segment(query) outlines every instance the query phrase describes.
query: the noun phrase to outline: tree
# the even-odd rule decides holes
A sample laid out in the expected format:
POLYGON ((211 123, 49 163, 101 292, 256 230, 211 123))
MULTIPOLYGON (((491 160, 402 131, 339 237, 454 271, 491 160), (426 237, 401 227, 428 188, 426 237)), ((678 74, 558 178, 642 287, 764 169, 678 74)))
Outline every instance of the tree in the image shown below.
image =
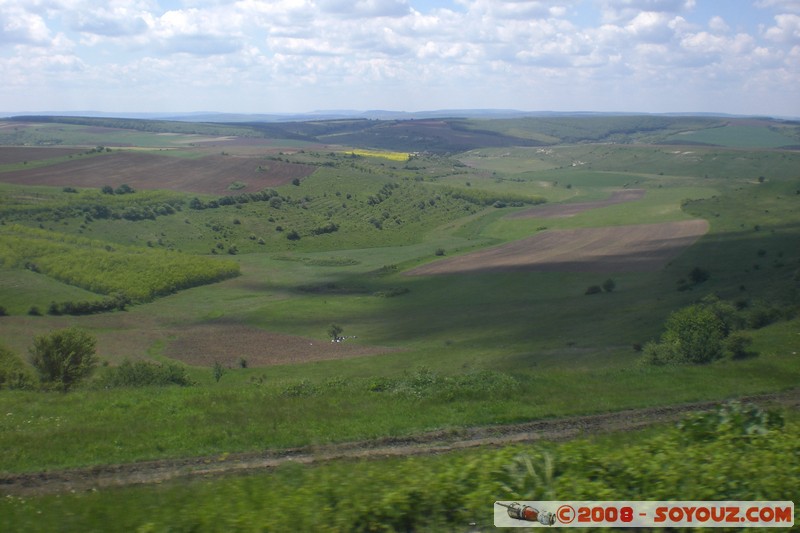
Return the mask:
POLYGON ((341 338, 340 337, 343 331, 343 328, 338 325, 334 324, 332 324, 328 330, 328 335, 331 337, 332 341, 336 341, 341 338))
POLYGON ((32 364, 40 375, 40 380, 45 384, 59 385, 65 393, 73 385, 91 374, 97 366, 96 348, 96 339, 86 332, 74 327, 54 331, 47 335, 37 336, 30 351, 32 364))
POLYGON ((723 352, 723 340, 725 336, 725 323, 707 306, 698 304, 683 308, 671 314, 665 325, 665 331, 659 343, 649 343, 645 347, 645 360, 657 364, 680 363, 708 363, 722 356, 723 352))
POLYGON ((603 281, 602 287, 605 292, 612 292, 616 287, 614 280, 609 278, 604 283, 603 281))

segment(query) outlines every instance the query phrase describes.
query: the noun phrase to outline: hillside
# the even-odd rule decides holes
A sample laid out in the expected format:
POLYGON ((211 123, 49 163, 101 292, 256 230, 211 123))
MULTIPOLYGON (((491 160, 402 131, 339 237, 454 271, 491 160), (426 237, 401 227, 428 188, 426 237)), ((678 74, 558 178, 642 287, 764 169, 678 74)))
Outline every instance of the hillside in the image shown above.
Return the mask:
MULTIPOLYGON (((459 437, 479 428, 704 403, 757 395, 796 394, 800 283, 800 145, 797 123, 748 117, 598 116, 494 118, 348 119, 234 124, 77 117, 20 117, 0 122, 0 413, 1 479, 74 469, 84 473, 157 460, 175 464, 331 447, 432 434, 459 437), (93 374, 67 392, 46 392, 30 361, 34 340, 72 326, 96 339, 98 364, 93 374), (693 362, 694 351, 710 356, 693 362), (711 328, 694 334, 698 322, 711 328)), ((793 488, 755 476, 752 481, 769 499, 791 499, 793 488)), ((667 494, 664 488, 632 496, 685 498, 698 493, 667 494)), ((497 479, 481 478, 491 498, 502 499, 497 479)), ((782 443, 795 438, 796 415, 789 413, 782 443)), ((168 489, 189 502, 198 489, 194 486, 168 489)), ((332 482, 346 488, 350 482, 332 465, 332 482)), ((476 450, 489 462, 511 451, 476 450)), ((733 453, 723 439, 697 443, 733 453)), ((53 496, 39 495, 34 500, 54 510, 53 496)), ((241 520, 255 529, 262 517, 256 513, 241 520)), ((254 496, 270 492, 255 475, 254 496)), ((714 497, 747 496, 721 487, 714 497)), ((131 496, 123 491, 108 493, 109 503, 131 496)), ((131 488, 147 500, 155 487, 131 488)), ((22 521, 28 511, 15 507, 11 515, 22 521)), ((664 472, 680 470, 672 456, 664 472)), ((228 481, 208 479, 209 491, 228 481)), ((447 453, 430 464, 451 464, 447 453)), ((97 524, 85 516, 73 525, 97 524)), ((393 507, 388 494, 379 509, 393 507)))

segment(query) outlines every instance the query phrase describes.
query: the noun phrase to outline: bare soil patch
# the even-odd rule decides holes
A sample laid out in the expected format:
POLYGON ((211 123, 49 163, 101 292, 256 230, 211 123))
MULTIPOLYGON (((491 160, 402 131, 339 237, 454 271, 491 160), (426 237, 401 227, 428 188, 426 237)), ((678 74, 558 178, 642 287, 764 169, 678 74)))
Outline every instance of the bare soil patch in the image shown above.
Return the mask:
POLYGON ((709 227, 707 220, 694 220, 666 223, 547 231, 510 243, 430 263, 408 271, 406 275, 425 275, 486 272, 522 271, 572 272, 649 272, 663 268, 666 264, 708 231, 709 227))
POLYGON ((584 202, 569 204, 551 205, 537 206, 530 209, 512 214, 507 218, 559 218, 570 217, 591 209, 599 208, 632 201, 638 200, 644 197, 646 190, 642 189, 626 189, 613 192, 607 199, 593 202, 584 202))
POLYGON ((48 148, 26 147, 0 147, 0 164, 12 164, 55 158, 83 152, 86 149, 72 148, 48 148))
POLYGON ((135 189, 162 189, 222 195, 233 194, 228 188, 235 180, 246 185, 234 193, 252 192, 289 183, 295 178, 303 178, 311 174, 316 168, 312 166, 269 160, 257 157, 211 155, 199 158, 183 158, 166 156, 153 153, 132 151, 116 151, 102 156, 68 161, 57 165, 9 172, 0 174, 0 180, 5 182, 30 185, 63 186, 98 188, 108 185, 116 187, 126 183, 135 189))
MULTIPOLYGON (((542 420, 510 425, 447 429, 405 436, 281 450, 274 450, 100 466, 57 471, 47 471, 16 474, 0 474, 0 492, 5 494, 36 495, 97 490, 102 488, 160 483, 165 481, 270 470, 288 462, 312 464, 344 459, 376 459, 448 452, 462 449, 541 441, 562 441, 593 434, 634 430, 657 424, 677 421, 688 413, 709 410, 718 406, 720 402, 699 402, 680 405, 626 410, 609 413, 542 420)), ((738 401, 795 409, 800 408, 800 388, 784 392, 743 397, 738 401)))
POLYGON ((166 345, 165 355, 191 365, 212 366, 216 360, 225 366, 234 367, 238 365, 241 358, 246 359, 249 367, 304 363, 314 361, 340 359, 392 352, 392 348, 361 345, 352 339, 337 343, 324 340, 281 334, 267 331, 241 324, 211 323, 188 326, 172 331, 177 336, 166 345))

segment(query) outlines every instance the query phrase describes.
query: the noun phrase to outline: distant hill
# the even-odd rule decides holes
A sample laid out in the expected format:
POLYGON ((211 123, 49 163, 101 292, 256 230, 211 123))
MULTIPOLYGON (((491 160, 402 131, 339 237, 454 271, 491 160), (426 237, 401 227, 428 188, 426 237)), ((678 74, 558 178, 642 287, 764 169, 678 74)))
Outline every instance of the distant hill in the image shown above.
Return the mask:
POLYGON ((24 115, 11 117, 6 120, 21 122, 60 123, 160 133, 176 133, 275 139, 288 139, 315 143, 416 152, 455 153, 483 147, 542 146, 591 142, 702 145, 789 149, 800 144, 800 122, 758 117, 738 117, 704 114, 689 115, 574 112, 526 112, 511 110, 451 110, 405 113, 377 111, 323 111, 299 115, 279 115, 204 113, 182 114, 159 118, 144 118, 60 115, 24 115))

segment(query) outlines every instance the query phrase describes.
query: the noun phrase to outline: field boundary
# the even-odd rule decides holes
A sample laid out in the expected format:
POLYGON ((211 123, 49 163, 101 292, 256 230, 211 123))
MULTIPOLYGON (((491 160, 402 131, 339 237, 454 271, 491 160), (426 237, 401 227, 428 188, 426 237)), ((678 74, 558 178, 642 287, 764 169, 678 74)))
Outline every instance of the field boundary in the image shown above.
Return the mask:
MULTIPOLYGON (((675 405, 625 410, 607 413, 539 420, 517 424, 447 429, 405 436, 335 444, 256 452, 236 453, 99 466, 74 469, 13 474, 0 474, 0 494, 36 495, 91 491, 107 488, 154 484, 179 479, 249 473, 273 469, 285 464, 316 464, 337 460, 376 459, 441 453, 484 446, 499 446, 540 441, 564 441, 587 435, 634 430, 674 421, 691 412, 710 410, 724 402, 720 400, 675 405)), ((800 409, 800 388, 788 391, 740 397, 736 401, 800 409)))

